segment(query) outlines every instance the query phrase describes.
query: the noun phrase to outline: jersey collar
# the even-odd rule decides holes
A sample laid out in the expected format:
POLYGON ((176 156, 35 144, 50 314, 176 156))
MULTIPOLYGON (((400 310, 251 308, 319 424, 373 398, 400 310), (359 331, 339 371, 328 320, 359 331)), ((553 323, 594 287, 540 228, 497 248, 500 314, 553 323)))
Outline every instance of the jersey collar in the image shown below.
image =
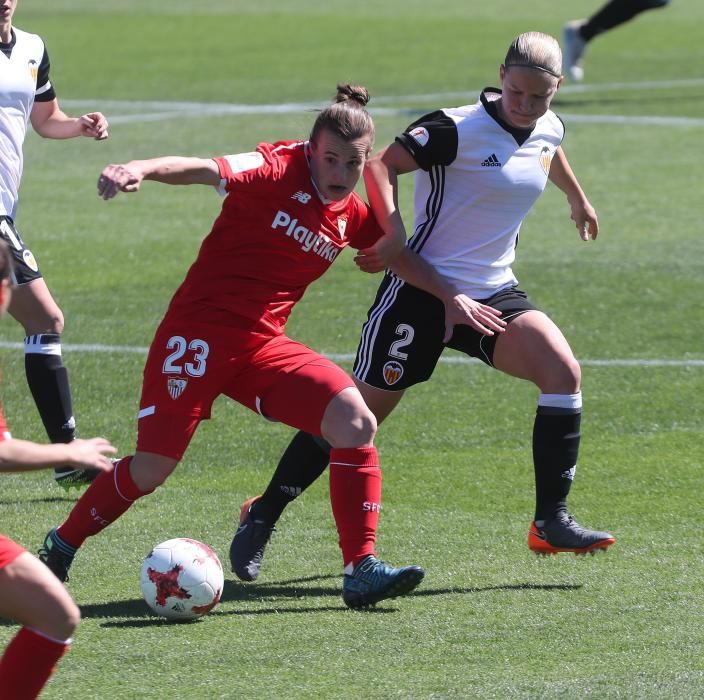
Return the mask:
POLYGON ((11 29, 11 38, 10 42, 6 43, 0 42, 0 51, 9 59, 11 56, 12 51, 16 43, 16 35, 14 29, 11 29))
POLYGON ((491 87, 487 87, 481 92, 480 99, 482 104, 486 111, 497 123, 503 129, 513 136, 513 137, 520 146, 529 138, 533 131, 533 128, 518 128, 511 125, 502 119, 499 115, 496 102, 502 94, 500 89, 491 87))

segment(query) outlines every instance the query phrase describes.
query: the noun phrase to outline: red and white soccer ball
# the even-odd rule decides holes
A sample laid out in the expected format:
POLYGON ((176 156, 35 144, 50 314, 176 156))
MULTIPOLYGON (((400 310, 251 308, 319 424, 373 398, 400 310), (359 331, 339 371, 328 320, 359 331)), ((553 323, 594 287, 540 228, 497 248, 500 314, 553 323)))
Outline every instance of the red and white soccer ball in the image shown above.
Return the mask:
POLYGON ((176 538, 157 544, 144 560, 142 566, 140 580, 142 592, 146 602, 155 613, 172 620, 194 620, 206 614, 219 602, 223 590, 224 576, 221 564, 217 556, 210 547, 196 540, 185 538, 176 538))

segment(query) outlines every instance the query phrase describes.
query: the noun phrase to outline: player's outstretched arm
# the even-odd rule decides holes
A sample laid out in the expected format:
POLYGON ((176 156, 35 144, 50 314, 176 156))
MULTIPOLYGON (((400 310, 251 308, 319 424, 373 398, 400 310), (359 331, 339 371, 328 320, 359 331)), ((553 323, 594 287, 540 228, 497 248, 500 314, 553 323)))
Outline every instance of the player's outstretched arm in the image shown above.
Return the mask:
POLYGON ((34 102, 30 117, 33 128, 41 137, 56 139, 66 139, 81 136, 85 136, 100 141, 108 138, 108 122, 105 116, 99 112, 91 112, 78 117, 69 117, 59 108, 58 101, 55 99, 48 102, 34 102))
POLYGON ((220 183, 220 176, 218 166, 214 160, 191 157, 175 156, 167 156, 152 159, 131 161, 125 164, 112 164, 103 169, 97 184, 99 196, 106 200, 113 198, 120 192, 137 192, 143 180, 150 180, 172 185, 184 185, 199 184, 217 187, 220 183))
POLYGON ((570 166, 562 147, 558 147, 550 167, 549 179, 565 193, 571 208, 571 217, 574 222, 582 240, 596 239, 599 229, 597 215, 578 182, 570 166))
POLYGON ((5 440, 0 442, 0 471, 14 472, 35 470, 67 465, 79 468, 97 468, 105 471, 112 468, 112 464, 107 455, 116 454, 116 449, 105 438, 98 437, 90 439, 79 439, 67 444, 60 443, 43 445, 24 440, 12 439, 5 440))

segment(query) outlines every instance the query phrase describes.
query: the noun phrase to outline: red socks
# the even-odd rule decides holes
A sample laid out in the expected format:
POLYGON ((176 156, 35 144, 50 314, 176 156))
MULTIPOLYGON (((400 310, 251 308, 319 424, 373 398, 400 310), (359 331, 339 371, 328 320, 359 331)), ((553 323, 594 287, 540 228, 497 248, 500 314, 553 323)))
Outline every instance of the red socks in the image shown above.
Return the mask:
POLYGON ((97 534, 125 513, 134 501, 150 492, 142 493, 134 482, 128 470, 132 457, 125 457, 116 464, 113 471, 101 473, 89 487, 74 506, 67 519, 57 530, 60 539, 75 548, 80 547, 87 537, 97 534))
POLYGON ((11 641, 0 660, 0 700, 33 700, 37 697, 53 672, 57 663, 69 646, 70 640, 64 642, 52 639, 24 626, 11 641))
POLYGON ((333 448, 330 453, 330 494, 333 513, 336 523, 345 567, 352 567, 369 554, 375 555, 375 540, 381 502, 381 486, 382 480, 377 450, 374 446, 363 448, 333 448))

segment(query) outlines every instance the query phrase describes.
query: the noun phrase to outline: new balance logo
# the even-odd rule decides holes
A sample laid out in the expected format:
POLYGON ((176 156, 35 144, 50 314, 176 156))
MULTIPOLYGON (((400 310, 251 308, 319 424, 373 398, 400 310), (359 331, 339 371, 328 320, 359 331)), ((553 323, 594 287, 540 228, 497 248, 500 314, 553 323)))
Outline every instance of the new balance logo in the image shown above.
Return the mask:
POLYGON ((292 195, 291 198, 300 202, 306 204, 311 200, 312 196, 309 194, 302 191, 298 191, 292 195))
POLYGON ((502 167, 502 164, 493 152, 489 157, 484 160, 481 164, 482 167, 502 167))

